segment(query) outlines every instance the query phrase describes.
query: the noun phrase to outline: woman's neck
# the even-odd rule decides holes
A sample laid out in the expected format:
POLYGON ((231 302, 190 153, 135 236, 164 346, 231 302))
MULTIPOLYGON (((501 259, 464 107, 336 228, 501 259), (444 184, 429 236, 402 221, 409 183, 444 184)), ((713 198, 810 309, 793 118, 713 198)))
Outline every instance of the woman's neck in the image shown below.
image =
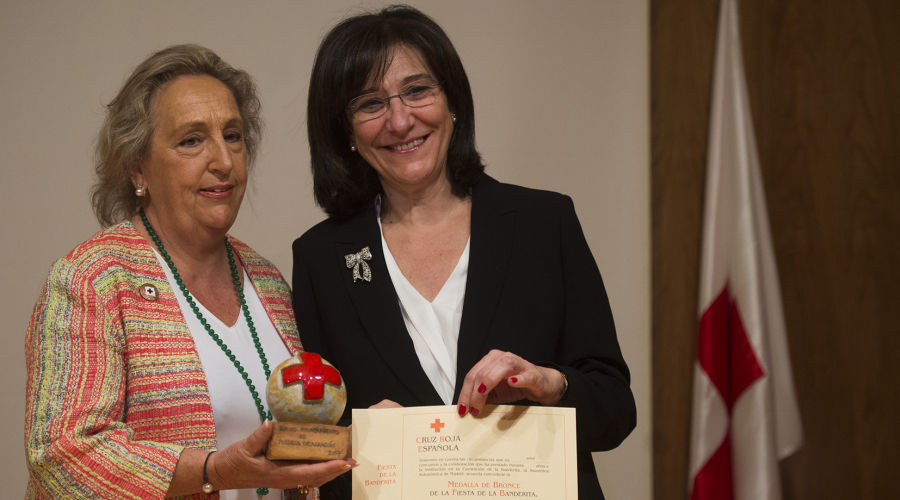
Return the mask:
MULTIPOLYGON (((179 287, 188 290, 191 295, 211 313, 226 325, 234 325, 240 314, 240 305, 237 293, 223 293, 223 291, 243 286, 243 273, 239 273, 239 283, 234 283, 224 239, 224 230, 212 228, 199 228, 194 231, 178 230, 179 226, 159 220, 153 210, 147 210, 146 215, 156 235, 160 240, 176 269, 181 280, 179 287)), ((148 242, 152 248, 159 249, 146 229, 139 213, 130 220, 137 230, 148 242)), ((240 268, 239 256, 235 254, 235 267, 240 268)))
POLYGON ((438 223, 470 204, 470 198, 460 198, 454 195, 449 182, 445 179, 444 181, 423 189, 413 190, 398 188, 383 184, 384 193, 382 197, 381 216, 382 224, 423 225, 432 225, 438 223))
MULTIPOLYGON (((220 271, 223 263, 227 263, 227 252, 224 244, 225 232, 217 229, 201 228, 191 231, 180 231, 159 220, 154 211, 146 210, 146 215, 154 231, 176 266, 181 276, 187 281, 193 281, 194 277, 208 276, 212 273, 220 271)), ((131 220, 136 229, 154 249, 158 250, 157 246, 146 229, 140 215, 136 214, 131 220)))

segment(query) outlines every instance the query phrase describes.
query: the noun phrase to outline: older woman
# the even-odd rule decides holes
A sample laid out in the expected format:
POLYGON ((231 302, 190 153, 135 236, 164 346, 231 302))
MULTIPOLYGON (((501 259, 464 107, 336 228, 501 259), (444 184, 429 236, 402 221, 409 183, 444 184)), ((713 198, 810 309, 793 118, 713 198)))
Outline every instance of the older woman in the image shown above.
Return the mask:
POLYGON ((308 105, 308 126, 316 200, 330 216, 294 242, 294 305, 304 346, 324 355, 340 369, 349 390, 348 408, 366 408, 384 399, 403 406, 457 404, 460 416, 477 417, 486 403, 558 405, 577 408, 579 498, 603 498, 590 452, 615 448, 635 427, 635 404, 629 385, 629 372, 621 354, 605 289, 568 196, 503 184, 485 175, 474 141, 474 107, 466 73, 448 37, 434 21, 411 7, 390 7, 379 12, 349 18, 332 29, 319 48, 311 80, 308 105))
POLYGON ((238 213, 260 138, 259 101, 250 75, 228 65, 207 48, 183 44, 157 52, 137 67, 110 106, 97 144, 97 181, 92 196, 97 219, 106 227, 54 264, 31 318, 25 345, 28 368, 26 442, 29 471, 28 498, 156 498, 184 496, 236 499, 281 498, 282 489, 319 485, 348 470, 355 462, 342 460, 313 465, 267 461, 262 451, 272 431, 265 400, 255 388, 264 388, 271 368, 301 349, 292 313, 289 289, 275 266, 227 233, 238 213))

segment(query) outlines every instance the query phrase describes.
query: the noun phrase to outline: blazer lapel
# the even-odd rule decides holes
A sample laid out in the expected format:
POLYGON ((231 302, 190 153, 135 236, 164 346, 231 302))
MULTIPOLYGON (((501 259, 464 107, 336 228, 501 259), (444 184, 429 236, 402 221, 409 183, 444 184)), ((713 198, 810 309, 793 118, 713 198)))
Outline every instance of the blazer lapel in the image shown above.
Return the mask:
POLYGON ((278 270, 247 245, 229 236, 229 240, 243 265, 266 313, 286 347, 293 356, 303 351, 298 333, 290 299, 291 295, 290 289, 278 270))
POLYGON ((500 183, 486 175, 474 188, 471 222, 471 242, 468 274, 458 342, 457 373, 454 401, 458 399, 465 377, 471 367, 484 356, 483 346, 490 329, 501 296, 507 273, 515 228, 515 208, 495 195, 500 183))
POLYGON ((397 297, 384 258, 381 235, 373 207, 342 225, 335 242, 335 259, 342 269, 341 273, 353 306, 378 353, 396 375, 399 381, 420 399, 422 405, 439 405, 443 402, 421 367, 415 349, 404 322, 397 297), (373 258, 367 262, 371 270, 372 278, 370 282, 358 280, 354 283, 352 269, 346 267, 345 256, 359 252, 368 245, 373 258))

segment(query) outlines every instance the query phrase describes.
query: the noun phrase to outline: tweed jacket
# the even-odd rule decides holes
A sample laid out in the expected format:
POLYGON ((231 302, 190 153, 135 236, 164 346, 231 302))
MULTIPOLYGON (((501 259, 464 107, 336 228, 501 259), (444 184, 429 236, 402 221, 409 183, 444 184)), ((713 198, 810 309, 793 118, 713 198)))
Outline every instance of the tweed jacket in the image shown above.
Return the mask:
MULTIPOLYGON (((84 498, 163 499, 183 448, 216 449, 216 431, 203 367, 174 293, 150 246, 128 220, 101 231, 54 263, 33 312, 26 336, 27 382, 25 440, 30 475, 26 499, 84 498), (150 284, 158 289, 158 299, 152 302, 141 297, 140 286, 150 284)), ((302 350, 292 310, 290 289, 277 269, 248 246, 228 236, 274 326, 292 354, 302 350)), ((219 498, 217 492, 210 496, 198 494, 192 498, 219 498)))

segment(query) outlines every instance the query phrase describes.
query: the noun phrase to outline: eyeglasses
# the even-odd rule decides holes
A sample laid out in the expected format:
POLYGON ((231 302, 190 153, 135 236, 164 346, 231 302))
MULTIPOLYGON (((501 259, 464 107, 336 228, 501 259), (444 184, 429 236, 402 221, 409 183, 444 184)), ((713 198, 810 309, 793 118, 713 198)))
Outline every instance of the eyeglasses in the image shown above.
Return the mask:
POLYGON ((391 98, 399 97, 402 103, 408 107, 417 108, 428 106, 434 103, 441 84, 428 79, 413 82, 403 87, 398 94, 390 95, 384 92, 376 92, 362 95, 351 100, 347 108, 353 117, 361 121, 371 120, 382 116, 390 107, 391 98))

